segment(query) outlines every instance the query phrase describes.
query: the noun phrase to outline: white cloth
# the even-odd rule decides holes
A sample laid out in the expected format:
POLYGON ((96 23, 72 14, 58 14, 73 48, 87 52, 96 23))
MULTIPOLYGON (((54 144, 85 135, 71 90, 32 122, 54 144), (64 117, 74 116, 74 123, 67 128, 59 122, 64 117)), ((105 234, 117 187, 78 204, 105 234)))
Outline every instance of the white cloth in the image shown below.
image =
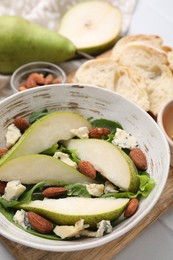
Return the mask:
MULTIPOLYGON (((41 1, 35 0, 0 0, 0 15, 16 15, 24 17, 24 18, 40 25, 51 30, 56 31, 58 27, 61 17, 67 9, 68 9, 74 4, 82 0, 39 0, 41 1)), ((134 10, 136 6, 137 0, 106 0, 116 6, 121 10, 123 18, 122 29, 122 35, 126 34, 129 27, 131 18, 134 10)), ((13 93, 10 87, 10 77, 6 76, 0 75, 0 98, 1 100, 6 97, 13 93)), ((67 66, 63 65, 63 70, 67 66)), ((73 62, 71 62, 71 66, 73 66, 73 62)), ((68 65, 69 68, 69 64, 68 65)))

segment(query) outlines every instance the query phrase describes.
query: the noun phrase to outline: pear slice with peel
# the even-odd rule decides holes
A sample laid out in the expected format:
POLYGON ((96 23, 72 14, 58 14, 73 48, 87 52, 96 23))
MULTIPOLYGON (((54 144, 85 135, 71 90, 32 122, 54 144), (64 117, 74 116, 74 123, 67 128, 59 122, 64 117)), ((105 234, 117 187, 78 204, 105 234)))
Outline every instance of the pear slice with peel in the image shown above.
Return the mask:
POLYGON ((89 224, 91 226, 96 226, 96 224, 102 220, 114 220, 118 218, 122 213, 130 199, 124 198, 115 199, 105 198, 93 198, 71 197, 66 198, 58 199, 46 199, 42 201, 38 200, 32 201, 27 204, 20 204, 19 207, 25 210, 30 210, 35 212, 43 216, 60 225, 74 225, 79 219, 84 219, 85 224, 89 224))
POLYGON ((38 120, 29 127, 22 136, 19 140, 10 150, 0 161, 0 165, 4 164, 7 161, 22 155, 39 153, 51 147, 56 143, 61 140, 67 140, 73 137, 73 134, 69 131, 72 129, 76 129, 82 127, 86 127, 90 128, 91 126, 89 122, 85 118, 78 114, 71 112, 66 112, 54 112, 47 115, 38 120))
POLYGON ((86 160, 90 162, 94 167, 100 173, 111 182, 123 190, 127 191, 136 192, 139 187, 139 179, 137 175, 138 173, 136 168, 133 162, 130 158, 126 153, 116 146, 104 140, 96 139, 72 139, 66 142, 65 142, 68 149, 72 149, 75 150, 77 156, 82 160, 86 160))
POLYGON ((120 36, 122 20, 120 10, 116 7, 109 3, 105 1, 84 1, 73 6, 64 14, 62 18, 58 29, 58 33, 64 36, 69 39, 74 43, 78 50, 92 54, 98 54, 112 47, 120 36))
POLYGON ((51 180, 66 184, 67 183, 93 183, 94 181, 82 174, 74 168, 68 165, 60 160, 50 156, 38 154, 33 154, 29 155, 26 155, 18 157, 9 161, 0 167, 0 180, 8 182, 14 180, 20 180, 24 184, 34 184, 43 181, 47 180, 51 180))

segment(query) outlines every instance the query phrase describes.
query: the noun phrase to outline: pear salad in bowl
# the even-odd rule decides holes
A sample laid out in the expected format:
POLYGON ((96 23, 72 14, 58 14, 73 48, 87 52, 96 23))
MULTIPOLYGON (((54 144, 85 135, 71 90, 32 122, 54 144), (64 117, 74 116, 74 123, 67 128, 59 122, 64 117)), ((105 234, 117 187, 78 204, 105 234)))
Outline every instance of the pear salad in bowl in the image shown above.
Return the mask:
POLYGON ((0 102, 1 117, 0 134, 0 150, 1 154, 0 165, 0 234, 8 239, 23 245, 42 250, 62 252, 81 250, 98 247, 125 235, 148 215, 158 201, 166 183, 169 171, 170 161, 169 147, 165 137, 156 122, 143 110, 131 102, 116 93, 94 86, 75 84, 54 84, 48 88, 44 86, 16 93, 0 102))
POLYGON ((6 130, 6 147, 0 149, 1 158, 0 163, 0 212, 11 222, 18 227, 33 235, 52 240, 78 240, 85 237, 99 238, 113 231, 114 227, 128 218, 135 215, 139 207, 141 200, 145 199, 155 187, 156 183, 147 170, 147 159, 135 136, 125 131, 120 123, 106 118, 86 118, 81 114, 70 111, 61 111, 49 112, 46 108, 41 111, 33 111, 27 120, 19 116, 14 117, 13 121, 6 130))

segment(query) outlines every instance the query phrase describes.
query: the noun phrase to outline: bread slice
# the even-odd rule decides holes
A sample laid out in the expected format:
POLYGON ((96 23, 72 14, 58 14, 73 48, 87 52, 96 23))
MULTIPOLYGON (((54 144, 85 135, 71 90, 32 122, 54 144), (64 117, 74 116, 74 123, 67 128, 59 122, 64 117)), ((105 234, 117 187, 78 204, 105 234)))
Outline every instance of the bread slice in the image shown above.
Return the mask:
POLYGON ((146 83, 147 89, 150 105, 150 111, 156 116, 161 108, 164 104, 166 102, 169 100, 173 99, 173 76, 171 71, 168 66, 164 65, 159 65, 152 67, 148 68, 148 70, 143 71, 143 79, 144 77, 146 83))
POLYGON ((115 60, 118 62, 122 65, 126 66, 142 68, 143 69, 147 69, 148 67, 152 67, 158 64, 168 64, 167 57, 166 53, 163 51, 152 47, 148 45, 145 45, 141 43, 137 42, 132 42, 125 46, 121 52, 121 55, 115 60))
POLYGON ((134 71, 132 69, 121 66, 114 61, 108 58, 104 58, 100 59, 92 60, 86 62, 78 69, 76 73, 73 81, 81 84, 94 85, 113 91, 114 91, 135 103, 146 111, 150 110, 149 109, 149 102, 147 94, 146 87, 144 80, 134 71))
POLYGON ((173 71, 173 50, 169 52, 168 51, 167 55, 170 69, 173 71))
POLYGON ((136 42, 139 43, 150 46, 157 49, 161 49, 163 44, 163 42, 162 38, 156 35, 148 35, 142 34, 138 34, 136 35, 129 35, 122 38, 116 43, 112 50, 112 56, 115 60, 119 56, 124 47, 130 43, 136 42))
POLYGON ((87 61, 80 66, 80 67, 75 74, 73 81, 75 83, 85 84, 89 85, 93 85, 111 90, 114 90, 114 85, 116 74, 118 64, 115 61, 108 58, 103 58, 101 59, 95 59, 87 61))
POLYGON ((144 80, 134 69, 122 66, 120 66, 117 72, 117 75, 114 87, 115 92, 128 99, 146 111, 149 111, 150 109, 150 104, 147 91, 146 85, 144 80))

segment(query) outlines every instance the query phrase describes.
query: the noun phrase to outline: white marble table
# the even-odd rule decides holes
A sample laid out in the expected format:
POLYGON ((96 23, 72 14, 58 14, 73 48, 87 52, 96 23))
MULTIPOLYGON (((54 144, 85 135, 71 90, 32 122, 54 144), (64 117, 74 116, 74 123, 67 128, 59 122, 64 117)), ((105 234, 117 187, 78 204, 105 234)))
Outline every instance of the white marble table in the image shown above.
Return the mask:
MULTIPOLYGON (((171 209, 165 214, 151 226, 149 227, 121 252, 120 254, 113 258, 113 260, 167 260, 173 260, 173 209, 171 209)), ((173 47, 173 0, 138 0, 138 4, 135 11, 130 28, 129 34, 144 33, 153 34, 157 34, 161 36, 164 40, 165 44, 173 47)), ((5 260, 11 260, 15 259, 5 248, 4 246, 0 244, 0 259, 5 260)), ((110 260, 109 258, 104 260, 110 260)))

